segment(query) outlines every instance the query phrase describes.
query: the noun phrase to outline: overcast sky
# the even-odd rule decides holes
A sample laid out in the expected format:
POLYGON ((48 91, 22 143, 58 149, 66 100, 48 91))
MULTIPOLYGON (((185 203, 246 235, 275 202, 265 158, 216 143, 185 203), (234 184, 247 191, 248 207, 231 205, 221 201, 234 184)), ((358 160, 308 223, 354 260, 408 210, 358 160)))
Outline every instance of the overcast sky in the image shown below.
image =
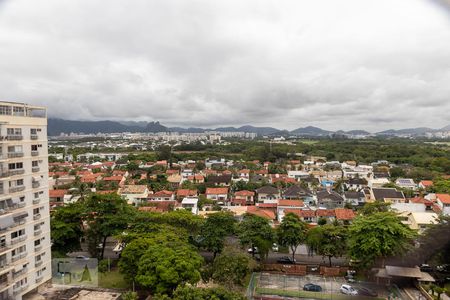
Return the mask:
POLYGON ((331 130, 344 129, 362 129, 377 131, 385 129, 427 126, 439 128, 450 124, 450 13, 443 2, 426 0, 309 0, 221 0, 150 0, 0 0, 0 99, 48 106, 50 116, 78 120, 159 120, 163 125, 178 126, 264 125, 290 129, 312 125, 331 130))

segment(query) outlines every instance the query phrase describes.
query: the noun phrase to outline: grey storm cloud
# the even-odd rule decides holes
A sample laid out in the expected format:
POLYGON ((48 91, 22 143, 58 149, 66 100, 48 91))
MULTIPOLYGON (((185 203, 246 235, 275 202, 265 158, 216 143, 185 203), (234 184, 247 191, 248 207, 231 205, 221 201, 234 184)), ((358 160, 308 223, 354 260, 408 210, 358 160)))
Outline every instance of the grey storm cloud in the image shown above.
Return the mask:
POLYGON ((37 2, 30 0, 0 0, 0 99, 46 105, 50 116, 79 120, 158 120, 167 125, 185 126, 266 125, 290 129, 302 126, 313 125, 329 129, 364 129, 375 131, 391 128, 428 126, 438 128, 450 124, 450 15, 445 2, 418 0, 345 0, 341 1, 327 0, 308 1, 298 0, 226 0, 153 0, 108 0, 44 0, 37 2))

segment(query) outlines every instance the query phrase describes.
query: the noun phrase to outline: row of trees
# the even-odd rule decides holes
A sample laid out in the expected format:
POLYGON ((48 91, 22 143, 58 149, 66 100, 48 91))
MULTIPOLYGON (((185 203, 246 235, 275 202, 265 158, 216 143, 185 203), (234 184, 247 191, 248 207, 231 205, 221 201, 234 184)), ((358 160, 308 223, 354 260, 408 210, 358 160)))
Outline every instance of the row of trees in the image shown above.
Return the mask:
POLYGON ((294 214, 287 214, 278 228, 274 230, 267 219, 253 215, 245 215, 242 221, 238 223, 232 214, 227 212, 214 213, 205 219, 183 210, 179 210, 163 214, 138 211, 115 194, 103 195, 91 194, 82 201, 59 208, 52 215, 52 230, 53 250, 63 253, 80 249, 80 240, 85 239, 92 255, 102 260, 107 237, 115 236, 126 244, 119 262, 119 269, 127 281, 150 291, 154 294, 173 296, 183 292, 186 284, 194 285, 201 280, 218 282, 230 288, 244 285, 244 280, 256 266, 254 260, 241 250, 226 246, 228 237, 237 236, 242 247, 257 247, 262 259, 267 256, 274 242, 290 248, 293 255, 299 245, 306 244, 318 254, 330 258, 345 255, 361 261, 364 265, 370 265, 378 258, 382 258, 405 251, 415 236, 414 232, 402 224, 394 213, 388 211, 386 206, 375 204, 363 210, 349 227, 337 223, 318 226, 311 229, 294 214), (213 263, 205 266, 204 260, 198 253, 202 249, 213 253, 213 263))

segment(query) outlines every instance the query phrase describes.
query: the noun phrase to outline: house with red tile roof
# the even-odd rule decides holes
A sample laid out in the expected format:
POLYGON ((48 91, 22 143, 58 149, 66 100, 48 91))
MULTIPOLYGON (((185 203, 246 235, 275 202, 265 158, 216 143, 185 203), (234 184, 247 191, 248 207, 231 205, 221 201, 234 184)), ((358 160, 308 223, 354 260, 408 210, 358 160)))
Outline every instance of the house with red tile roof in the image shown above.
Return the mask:
POLYGON ((268 220, 273 221, 276 219, 276 216, 274 212, 270 210, 261 208, 254 206, 248 206, 247 209, 247 213, 250 214, 262 217, 268 220))
POLYGON ((125 182, 126 178, 124 176, 120 175, 116 176, 110 176, 104 177, 103 176, 102 181, 109 182, 109 183, 114 182, 118 184, 119 186, 123 186, 125 182))
POLYGON ((433 186, 433 181, 431 180, 422 180, 421 182, 420 180, 418 187, 419 185, 419 188, 425 189, 429 188, 433 186))
POLYGON ((198 194, 197 190, 185 189, 178 189, 176 192, 176 196, 177 200, 181 200, 186 197, 193 197, 198 195, 198 194))
POLYGON ((252 205, 254 204, 254 200, 255 192, 246 190, 240 190, 242 191, 237 191, 234 193, 234 197, 237 201, 242 203, 242 201, 248 205, 252 205))
POLYGON ((216 188, 207 188, 206 191, 205 196, 206 194, 207 199, 223 202, 226 202, 228 199, 228 187, 220 187, 216 188))
POLYGON ((288 209, 304 209, 305 207, 304 202, 300 200, 295 200, 279 199, 277 205, 277 218, 280 223, 283 219, 285 215, 285 210, 288 209))
POLYGON ((285 215, 289 213, 292 213, 298 216, 303 221, 307 223, 316 223, 317 220, 316 215, 314 210, 308 209, 285 209, 284 212, 285 215))
POLYGON ((324 219, 328 222, 326 223, 331 223, 335 220, 336 216, 335 210, 333 209, 317 209, 316 212, 317 222, 319 222, 319 219, 324 219))
POLYGON ((352 221, 355 217, 356 216, 353 210, 352 209, 340 208, 336 208, 335 211, 336 215, 336 219, 340 221, 352 221))
POLYGON ((156 192, 153 194, 148 195, 148 200, 151 201, 171 201, 175 200, 175 193, 171 191, 166 190, 162 190, 157 192, 156 192))
POLYGON ((444 215, 450 215, 450 194, 443 194, 437 193, 436 196, 436 203, 439 207, 444 215))

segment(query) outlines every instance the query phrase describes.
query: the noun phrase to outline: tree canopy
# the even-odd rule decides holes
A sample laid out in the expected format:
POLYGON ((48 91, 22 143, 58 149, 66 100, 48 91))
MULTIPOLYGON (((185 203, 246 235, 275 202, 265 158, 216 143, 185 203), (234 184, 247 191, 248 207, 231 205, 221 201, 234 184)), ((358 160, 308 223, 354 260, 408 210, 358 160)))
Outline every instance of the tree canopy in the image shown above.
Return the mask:
POLYGON ((412 230, 401 222, 396 214, 392 212, 377 212, 372 214, 363 216, 359 216, 354 219, 352 225, 349 226, 349 253, 351 257, 360 261, 366 265, 370 265, 378 258, 385 258, 388 256, 404 253, 412 246, 412 240, 417 236, 416 232, 412 230))

